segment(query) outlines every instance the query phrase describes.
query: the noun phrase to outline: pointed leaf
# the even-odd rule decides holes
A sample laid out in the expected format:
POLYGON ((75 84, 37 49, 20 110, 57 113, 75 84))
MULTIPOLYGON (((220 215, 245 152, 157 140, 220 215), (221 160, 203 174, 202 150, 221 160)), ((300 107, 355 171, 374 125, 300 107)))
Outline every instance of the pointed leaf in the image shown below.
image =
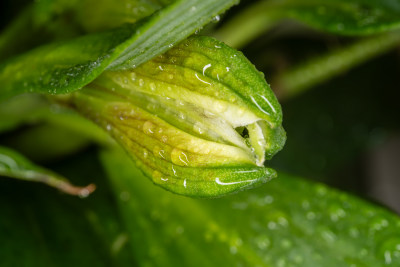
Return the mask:
POLYGON ((28 53, 8 61, 0 66, 0 99, 24 92, 38 92, 48 94, 63 94, 79 89, 93 80, 107 68, 117 69, 124 68, 133 68, 167 50, 172 46, 195 32, 195 30, 209 22, 213 16, 224 11, 234 4, 237 0, 223 0, 217 1, 205 0, 195 0, 189 1, 181 0, 159 11, 147 18, 132 25, 126 25, 111 31, 82 37, 66 42, 47 45, 36 49, 28 53))
POLYGON ((140 265, 169 266, 299 266, 400 266, 400 218, 387 210, 342 192, 327 187, 282 174, 266 186, 224 198, 210 200, 190 199, 170 194, 151 185, 121 152, 106 153, 101 157, 112 182, 115 194, 120 195, 119 204, 135 248, 133 252, 140 265))
POLYGON ((91 184, 85 187, 78 187, 71 184, 64 178, 52 172, 41 167, 35 165, 23 156, 16 152, 10 149, 4 147, 0 147, 0 176, 4 176, 28 181, 44 183, 50 186, 58 189, 63 192, 74 195, 85 197, 94 191, 95 187, 93 184, 91 184))

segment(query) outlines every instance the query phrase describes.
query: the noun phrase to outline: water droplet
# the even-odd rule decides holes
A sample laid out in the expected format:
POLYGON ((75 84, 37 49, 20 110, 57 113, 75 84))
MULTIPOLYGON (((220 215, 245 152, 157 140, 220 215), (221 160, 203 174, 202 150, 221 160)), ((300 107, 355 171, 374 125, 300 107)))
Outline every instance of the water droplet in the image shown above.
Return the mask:
POLYGON ((321 185, 316 185, 318 186, 315 186, 316 193, 320 196, 325 196, 327 192, 327 188, 325 186, 321 185))
POLYGON ((327 229, 323 230, 320 230, 320 233, 323 239, 330 243, 332 243, 336 241, 336 235, 331 231, 327 229))
POLYGON ((308 220, 314 220, 316 218, 316 214, 314 212, 310 211, 311 212, 307 212, 306 217, 308 220))
POLYGON ((285 267, 286 265, 286 260, 283 258, 281 258, 277 260, 276 263, 276 267, 285 267))
POLYGON ((346 215, 346 213, 340 206, 336 205, 333 205, 329 207, 329 214, 332 221, 335 222, 342 218, 346 215))
POLYGON ((258 237, 255 240, 255 242, 258 248, 262 250, 264 250, 268 248, 270 246, 271 242, 267 236, 264 236, 262 235, 258 237))
POLYGON ((150 83, 150 85, 149 85, 151 90, 154 91, 156 90, 156 86, 155 83, 150 83))
POLYGON ((186 114, 182 112, 179 113, 179 118, 183 120, 187 119, 186 118, 186 114))
POLYGON ((153 171, 152 175, 154 182, 167 182, 168 180, 168 178, 164 178, 161 172, 160 172, 156 170, 154 171, 153 171))
POLYGON ((268 195, 264 197, 263 202, 266 204, 272 204, 274 200, 273 196, 269 195, 268 195))
POLYGON ((143 79, 139 79, 139 85, 141 88, 144 84, 144 80, 143 79))
POLYGON ((279 217, 277 221, 278 221, 278 224, 284 227, 287 227, 289 223, 287 219, 285 217, 281 216, 282 217, 279 217))
POLYGON ((175 164, 181 166, 187 166, 189 165, 189 161, 188 157, 182 150, 175 148, 171 151, 171 161, 175 164))
POLYGON ((106 130, 109 131, 111 131, 112 127, 110 124, 107 124, 106 126, 106 130))
POLYGON ((143 149, 143 158, 147 158, 148 156, 148 150, 147 149, 143 149))
POLYGON ((153 134, 155 131, 156 126, 150 121, 146 121, 143 125, 143 132, 147 134, 153 134))
POLYGON ((400 236, 395 236, 387 238, 384 242, 383 240, 382 244, 379 247, 378 252, 380 255, 380 257, 384 259, 385 264, 391 264, 394 262, 398 262, 400 259, 400 236))
POLYGON ((292 258, 293 262, 297 264, 295 265, 298 266, 303 263, 303 259, 304 260, 302 255, 298 253, 297 253, 293 255, 292 258))
POLYGON ((173 164, 172 166, 171 164, 171 166, 174 176, 178 176, 176 171, 173 164))
POLYGON ((217 15, 216 16, 212 18, 212 22, 216 23, 220 21, 220 17, 221 16, 217 15))
POLYGON ((195 34, 199 34, 201 32, 202 28, 203 27, 200 28, 195 31, 195 34))
POLYGON ((281 247, 284 249, 290 249, 288 248, 292 247, 292 243, 291 241, 287 239, 283 239, 282 241, 281 239, 281 247))
POLYGON ((197 133, 202 134, 204 133, 203 126, 200 122, 196 122, 193 127, 194 131, 199 132, 197 133))
POLYGON ((166 159, 165 152, 166 151, 162 149, 158 146, 155 146, 153 149, 153 154, 157 157, 164 159, 166 159))
POLYGON ((370 231, 374 232, 379 231, 388 226, 389 223, 388 222, 385 218, 381 217, 376 217, 371 220, 369 225, 370 231))
POLYGON ((208 64, 204 66, 202 71, 203 75, 204 77, 205 75, 205 71, 213 65, 210 64, 208 64))
POLYGON ((276 223, 271 221, 272 222, 269 222, 267 226, 268 226, 268 229, 272 230, 276 229, 277 226, 276 223))

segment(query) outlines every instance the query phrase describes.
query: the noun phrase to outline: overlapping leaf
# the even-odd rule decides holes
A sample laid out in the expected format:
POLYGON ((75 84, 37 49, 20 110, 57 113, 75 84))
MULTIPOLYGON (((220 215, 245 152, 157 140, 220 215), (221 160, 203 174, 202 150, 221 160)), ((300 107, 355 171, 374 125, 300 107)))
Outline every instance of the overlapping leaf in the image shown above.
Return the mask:
POLYGON ((203 200, 189 199, 171 195, 151 185, 131 163, 122 153, 102 153, 102 159, 110 176, 116 194, 121 196, 119 203, 120 209, 128 226, 129 233, 135 248, 133 252, 140 265, 174 266, 178 265, 197 266, 231 266, 240 264, 246 266, 398 266, 400 262, 400 219, 386 210, 341 192, 285 175, 281 174, 280 179, 272 182, 268 186, 217 200, 203 200))
POLYGON ((212 19, 212 17, 225 10, 237 1, 232 0, 210 1, 185 1, 181 0, 174 3, 133 25, 126 25, 111 31, 82 37, 66 42, 52 44, 38 48, 26 54, 7 61, 0 66, 0 99, 23 92, 37 92, 49 94, 63 94, 79 89, 93 80, 107 68, 117 69, 124 68, 132 68, 165 51, 194 32, 212 19))

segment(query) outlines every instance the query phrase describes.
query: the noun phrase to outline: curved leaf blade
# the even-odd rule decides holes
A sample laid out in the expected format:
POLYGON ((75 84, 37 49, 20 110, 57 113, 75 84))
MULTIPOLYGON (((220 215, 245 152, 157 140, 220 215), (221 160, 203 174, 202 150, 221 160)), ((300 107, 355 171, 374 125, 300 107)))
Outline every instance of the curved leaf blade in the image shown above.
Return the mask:
POLYGON ((212 19, 216 15, 236 3, 236 0, 204 1, 197 0, 187 1, 181 0, 152 15, 148 18, 131 25, 126 25, 108 32, 85 36, 66 42, 47 45, 36 49, 26 54, 10 60, 0 66, 0 99, 24 92, 35 92, 47 94, 65 94, 81 88, 93 80, 108 67, 113 69, 128 68, 133 68, 138 65, 169 49, 173 45, 187 37, 212 19))
POLYGON ((237 48, 242 47, 277 24, 284 19, 293 19, 304 23, 312 27, 320 30, 343 35, 370 35, 395 30, 400 28, 400 4, 398 1, 384 0, 355 0, 351 1, 339 0, 274 0, 270 1, 258 1, 244 10, 222 25, 222 27, 215 32, 214 36, 232 46, 237 48))
POLYGON ((233 266, 239 264, 245 266, 398 266, 400 262, 400 221, 399 217, 382 208, 347 194, 324 186, 281 174, 279 179, 271 182, 267 186, 220 199, 207 200, 189 199, 169 194, 151 185, 121 152, 104 152, 101 157, 112 182, 116 196, 120 194, 119 205, 133 244, 137 244, 134 253, 140 264, 171 266, 181 265, 194 266, 233 266))
POLYGON ((10 149, 4 147, 0 147, 0 176, 4 176, 33 182, 38 182, 46 184, 52 187, 56 188, 65 193, 73 195, 77 195, 82 197, 86 197, 95 190, 95 185, 91 184, 85 187, 78 187, 71 184, 64 178, 52 172, 41 167, 35 165, 23 156, 16 152, 10 149))
POLYGON ((383 32, 400 28, 400 2, 388 0, 363 0, 347 1, 327 0, 323 1, 319 0, 307 0, 301 1, 287 0, 277 5, 277 6, 282 15, 287 17, 294 18, 319 29, 339 34, 352 35, 366 35, 383 32))

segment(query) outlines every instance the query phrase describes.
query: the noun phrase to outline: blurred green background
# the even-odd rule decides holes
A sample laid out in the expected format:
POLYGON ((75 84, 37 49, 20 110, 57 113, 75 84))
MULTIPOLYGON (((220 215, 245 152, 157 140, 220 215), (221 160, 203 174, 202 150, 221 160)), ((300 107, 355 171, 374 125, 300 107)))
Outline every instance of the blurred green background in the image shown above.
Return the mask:
MULTIPOLYGON (((280 99, 284 115, 284 127, 287 132, 287 142, 284 149, 266 164, 280 171, 324 183, 383 205, 400 214, 400 133, 399 83, 400 75, 400 51, 399 46, 342 73, 310 87, 295 96, 286 95, 280 79, 281 75, 293 67, 307 62, 312 58, 329 53, 353 43, 358 38, 341 36, 319 31, 294 20, 285 20, 268 29, 240 49, 257 68, 264 73, 267 80, 280 99)), ((0 143, 17 149, 39 163, 62 174, 76 184, 82 185, 95 182, 98 190, 86 200, 61 194, 40 184, 33 184, 0 178, 0 229, 10 246, 2 246, 0 253, 1 266, 13 266, 15 258, 21 257, 26 266, 51 266, 55 265, 72 266, 78 262, 82 265, 105 266, 128 265, 137 261, 131 251, 137 243, 128 242, 126 221, 118 210, 118 201, 97 155, 99 148, 83 137, 61 131, 58 126, 42 123, 38 125, 26 125, 0 135, 0 143), (70 142, 64 152, 61 147, 57 157, 40 150, 49 145, 49 138, 37 139, 33 144, 29 144, 31 136, 40 136, 43 130, 70 142), (52 249, 52 244, 61 244, 52 249), (41 262, 31 263, 39 258, 41 262)), ((0 12, 1 30, 7 25, 29 1, 24 0, 0 2, 0 12)), ((228 21, 256 1, 243 1, 240 5, 234 7, 221 17, 221 21, 203 29, 204 34, 214 34, 228 21)), ((119 198, 127 197, 122 192, 119 198)))

